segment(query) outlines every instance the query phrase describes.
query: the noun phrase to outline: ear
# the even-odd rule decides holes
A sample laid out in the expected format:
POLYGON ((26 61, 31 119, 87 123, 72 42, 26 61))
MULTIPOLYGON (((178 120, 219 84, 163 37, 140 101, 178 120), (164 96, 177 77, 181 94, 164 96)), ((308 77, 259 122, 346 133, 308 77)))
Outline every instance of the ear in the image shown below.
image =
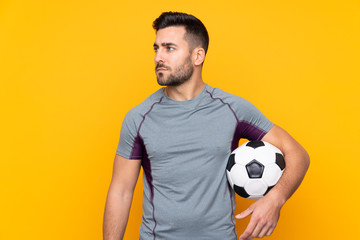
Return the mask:
POLYGON ((194 65, 199 66, 204 62, 205 56, 205 51, 204 49, 200 47, 196 47, 193 51, 192 55, 194 65))

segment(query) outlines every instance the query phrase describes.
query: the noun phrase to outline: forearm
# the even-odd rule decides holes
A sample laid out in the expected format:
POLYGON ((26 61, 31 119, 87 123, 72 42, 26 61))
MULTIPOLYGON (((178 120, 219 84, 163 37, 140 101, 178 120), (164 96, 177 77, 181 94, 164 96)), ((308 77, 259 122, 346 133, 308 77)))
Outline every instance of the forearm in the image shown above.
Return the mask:
POLYGON ((309 166, 310 161, 309 156, 305 149, 291 136, 284 130, 275 124, 272 129, 264 136, 262 140, 270 143, 279 148, 282 152, 285 158, 285 163, 286 165, 283 174, 273 189, 267 194, 267 198, 273 197, 278 204, 280 204, 280 207, 287 201, 300 185, 304 177, 309 166))
POLYGON ((103 227, 103 240, 121 240, 123 239, 129 215, 132 198, 132 194, 122 194, 124 195, 114 193, 110 191, 108 193, 104 214, 103 227))
POLYGON ((309 166, 310 161, 309 156, 305 150, 299 145, 297 149, 288 151, 284 153, 286 165, 285 169, 282 175, 277 184, 269 193, 271 195, 277 198, 278 202, 282 205, 288 200, 300 185, 306 173, 309 166))

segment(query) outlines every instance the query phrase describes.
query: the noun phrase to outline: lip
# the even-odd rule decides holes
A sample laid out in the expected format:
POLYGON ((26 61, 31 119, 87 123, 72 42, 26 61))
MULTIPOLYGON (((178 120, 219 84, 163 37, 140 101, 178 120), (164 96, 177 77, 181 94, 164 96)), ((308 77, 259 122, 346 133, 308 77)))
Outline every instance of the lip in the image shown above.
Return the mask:
POLYGON ((155 70, 158 72, 167 71, 167 69, 163 68, 159 68, 155 70))

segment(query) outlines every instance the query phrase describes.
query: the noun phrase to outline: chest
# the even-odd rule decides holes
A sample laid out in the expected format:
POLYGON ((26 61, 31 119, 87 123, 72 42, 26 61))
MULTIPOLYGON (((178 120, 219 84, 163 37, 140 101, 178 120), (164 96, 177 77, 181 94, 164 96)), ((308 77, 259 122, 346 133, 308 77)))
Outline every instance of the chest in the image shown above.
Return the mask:
POLYGON ((215 155, 220 153, 227 154, 230 149, 236 125, 236 119, 226 105, 216 107, 205 106, 194 109, 186 109, 182 108, 172 109, 163 109, 163 111, 155 111, 148 115, 144 121, 140 133, 143 139, 150 160, 155 159, 158 161, 170 159, 180 155, 185 159, 190 158, 195 155, 206 154, 206 155, 213 154, 215 155))

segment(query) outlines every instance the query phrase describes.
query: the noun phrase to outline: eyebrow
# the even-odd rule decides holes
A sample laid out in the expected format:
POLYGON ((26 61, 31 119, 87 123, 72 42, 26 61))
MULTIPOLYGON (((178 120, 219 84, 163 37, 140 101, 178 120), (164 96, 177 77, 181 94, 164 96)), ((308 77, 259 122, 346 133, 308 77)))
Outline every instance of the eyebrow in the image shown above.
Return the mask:
MULTIPOLYGON (((162 45, 160 46, 173 46, 177 47, 177 45, 173 43, 169 42, 170 43, 165 42, 160 44, 162 45)), ((159 47, 158 46, 155 42, 153 46, 155 47, 159 47)))

